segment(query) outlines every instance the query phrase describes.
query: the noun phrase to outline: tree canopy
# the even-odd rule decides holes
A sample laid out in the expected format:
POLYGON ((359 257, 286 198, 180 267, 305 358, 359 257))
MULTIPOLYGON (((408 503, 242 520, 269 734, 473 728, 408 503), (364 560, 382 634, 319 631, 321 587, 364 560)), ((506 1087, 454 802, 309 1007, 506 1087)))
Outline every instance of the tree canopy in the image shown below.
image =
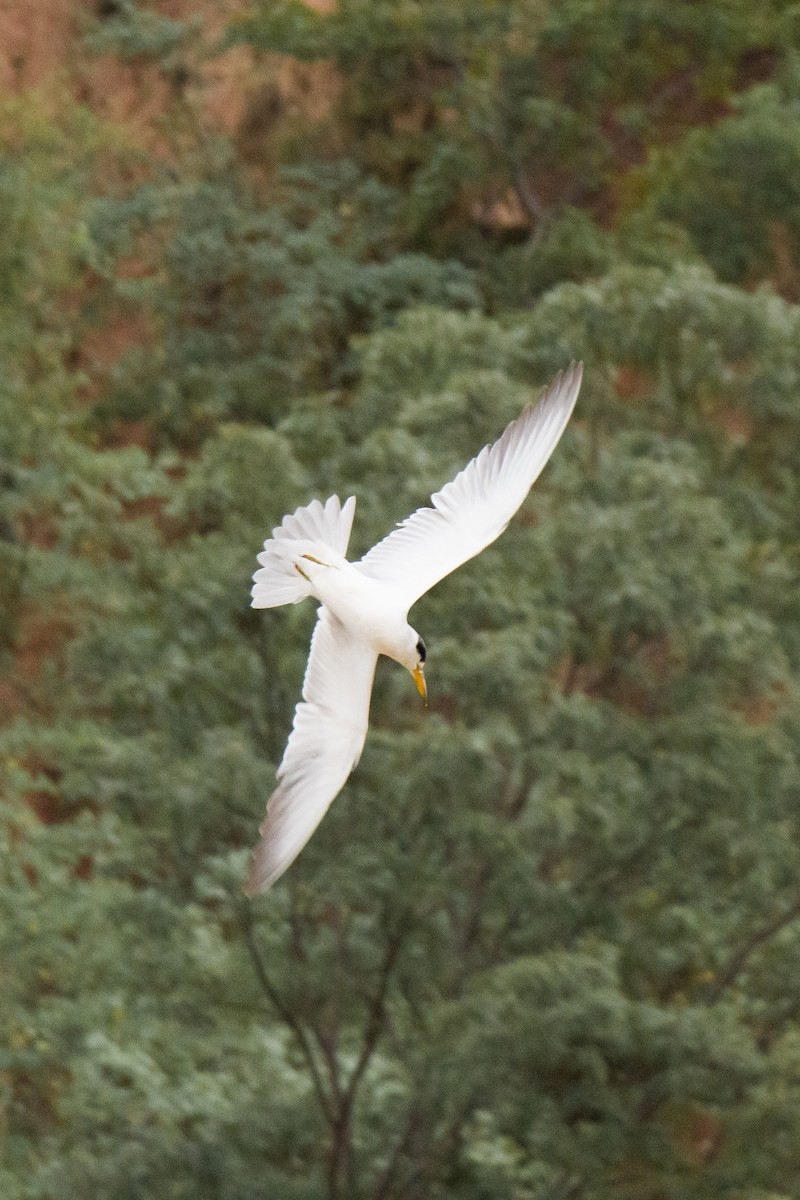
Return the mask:
POLYGON ((800 1189, 800 694, 800 281, 799 277, 800 34, 795 3, 730 0, 341 0, 333 6, 274 0, 238 12, 114 0, 77 27, 64 79, 2 98, 0 269, 0 1192, 10 1200, 611 1200, 789 1200, 800 1189), (270 894, 251 903, 241 895, 247 860, 298 700, 314 607, 251 611, 248 585, 260 544, 284 513, 313 497, 357 495, 353 552, 358 555, 444 483, 573 357, 587 364, 578 410, 546 473, 500 541, 422 600, 412 619, 429 644, 429 713, 401 670, 380 666, 364 758, 302 857, 270 894), (79 84, 99 62, 161 96, 150 143, 84 97, 79 84), (226 129, 208 106, 210 79, 235 54, 252 79, 242 118, 226 129))

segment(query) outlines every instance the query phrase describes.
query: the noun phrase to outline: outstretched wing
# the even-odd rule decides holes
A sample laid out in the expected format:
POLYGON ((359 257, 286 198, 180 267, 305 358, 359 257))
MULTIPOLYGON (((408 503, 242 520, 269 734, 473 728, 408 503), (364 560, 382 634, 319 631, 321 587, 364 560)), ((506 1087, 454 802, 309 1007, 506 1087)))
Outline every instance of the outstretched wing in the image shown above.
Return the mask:
POLYGON ((371 694, 377 656, 371 646, 356 638, 323 606, 312 637, 310 654, 303 686, 303 701, 296 706, 293 728, 277 774, 279 785, 268 801, 266 815, 260 829, 261 839, 254 851, 251 868, 245 890, 250 897, 269 888, 289 866, 308 841, 358 761, 366 738, 371 694))
POLYGON ((567 373, 559 373, 535 406, 531 403, 494 444, 486 447, 453 480, 431 498, 434 507, 421 507, 374 547, 356 564, 362 572, 391 586, 409 607, 437 582, 484 549, 502 533, 547 462, 561 436, 573 410, 582 378, 583 364, 572 364, 567 373))

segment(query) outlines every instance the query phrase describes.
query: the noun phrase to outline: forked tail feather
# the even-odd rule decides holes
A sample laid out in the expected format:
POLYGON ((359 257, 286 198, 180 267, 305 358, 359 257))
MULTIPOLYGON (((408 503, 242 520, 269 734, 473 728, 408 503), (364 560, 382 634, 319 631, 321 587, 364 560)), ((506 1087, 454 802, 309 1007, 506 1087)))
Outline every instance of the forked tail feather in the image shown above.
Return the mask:
POLYGON ((344 504, 334 495, 323 505, 318 499, 285 517, 280 525, 273 530, 272 538, 265 541, 263 551, 257 556, 260 567, 253 576, 252 607, 265 608, 297 603, 312 594, 309 582, 295 567, 296 556, 309 552, 309 547, 329 547, 342 555, 346 555, 355 509, 355 496, 349 497, 344 504))

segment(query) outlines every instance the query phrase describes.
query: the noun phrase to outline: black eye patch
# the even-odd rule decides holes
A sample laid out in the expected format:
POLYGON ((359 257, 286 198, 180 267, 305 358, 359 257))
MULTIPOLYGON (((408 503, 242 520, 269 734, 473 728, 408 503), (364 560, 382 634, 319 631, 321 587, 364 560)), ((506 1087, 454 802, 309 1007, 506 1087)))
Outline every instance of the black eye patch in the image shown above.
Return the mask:
POLYGON ((416 647, 416 649, 422 664, 426 663, 427 653, 427 648, 422 638, 419 638, 416 647))

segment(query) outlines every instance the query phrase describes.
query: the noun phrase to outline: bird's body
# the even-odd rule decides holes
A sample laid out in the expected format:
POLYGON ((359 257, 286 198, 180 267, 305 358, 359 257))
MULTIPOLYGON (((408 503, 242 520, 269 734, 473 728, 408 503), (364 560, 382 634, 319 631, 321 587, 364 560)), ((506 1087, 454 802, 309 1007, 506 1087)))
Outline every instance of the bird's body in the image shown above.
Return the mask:
POLYGON ((267 889, 287 868, 308 840, 359 759, 366 737, 372 685, 378 654, 392 658, 410 671, 423 698, 427 691, 423 672, 427 654, 424 642, 408 622, 408 608, 437 582, 495 540, 521 504, 556 445, 571 414, 581 382, 582 367, 574 364, 566 374, 559 375, 534 408, 531 404, 492 447, 485 447, 452 482, 431 498, 433 507, 419 509, 355 564, 345 558, 355 507, 354 496, 342 505, 335 495, 323 505, 317 500, 284 518, 258 557, 262 567, 254 576, 253 607, 273 607, 312 596, 320 602, 300 704, 278 774, 279 785, 269 800, 246 889, 250 896, 267 889))
POLYGON ((319 546, 319 554, 312 558, 304 557, 296 565, 297 570, 306 574, 312 594, 348 629, 357 630, 361 639, 372 647, 375 651, 402 663, 408 647, 407 622, 408 607, 401 604, 387 585, 366 575, 355 565, 342 556, 332 554, 319 546))

